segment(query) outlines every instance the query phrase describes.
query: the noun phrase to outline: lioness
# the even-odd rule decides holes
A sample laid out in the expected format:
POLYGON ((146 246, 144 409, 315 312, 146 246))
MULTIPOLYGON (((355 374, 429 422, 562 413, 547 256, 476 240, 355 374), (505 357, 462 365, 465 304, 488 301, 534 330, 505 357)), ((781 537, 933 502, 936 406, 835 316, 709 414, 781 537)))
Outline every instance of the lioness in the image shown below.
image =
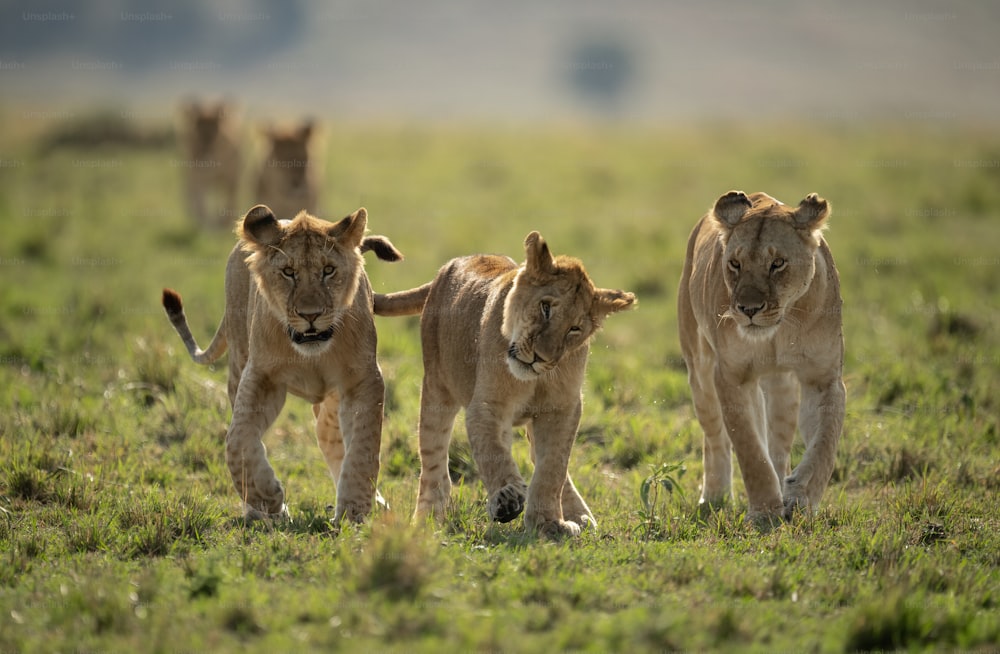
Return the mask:
POLYGON ((521 267, 508 257, 481 255, 456 258, 443 267, 432 282, 412 290, 375 297, 375 313, 390 316, 422 313, 421 330, 424 369, 419 430, 421 472, 415 517, 442 515, 451 490, 448 466, 448 451, 454 419, 461 408, 466 407, 466 426, 475 460, 487 490, 489 517, 498 522, 510 522, 524 510, 525 524, 550 537, 579 534, 582 525, 597 522, 568 475, 569 458, 581 416, 581 391, 591 338, 607 315, 630 307, 636 299, 632 293, 595 288, 579 259, 562 256, 554 258, 541 235, 532 231, 525 240, 526 261, 521 267), (530 487, 526 485, 511 454, 513 427, 524 424, 535 469, 530 487))
POLYGON ((313 403, 317 440, 338 489, 334 519, 362 520, 369 512, 376 492, 385 383, 376 360, 376 333, 372 313, 373 294, 363 267, 362 251, 373 250, 381 260, 396 261, 402 256, 384 236, 364 236, 368 216, 364 207, 333 225, 301 211, 293 220, 278 220, 267 206, 257 205, 248 212, 237 228, 240 240, 228 259, 225 282, 226 304, 224 316, 208 349, 200 350, 191 334, 178 293, 164 288, 162 301, 169 318, 195 361, 207 365, 230 349, 228 391, 234 415, 226 437, 226 461, 248 519, 285 514, 284 491, 268 462, 262 436, 279 414, 288 391, 313 403))
POLYGON ((266 139, 268 151, 259 169, 256 185, 256 200, 272 207, 278 215, 296 215, 299 211, 316 212, 318 192, 314 169, 315 163, 311 160, 310 143, 314 134, 314 124, 308 120, 293 128, 264 127, 263 133, 266 139))
POLYGON ((210 226, 231 225, 237 214, 237 196, 241 166, 241 147, 233 109, 227 102, 204 104, 192 101, 184 104, 181 111, 182 117, 181 134, 186 159, 180 164, 185 170, 186 199, 188 210, 195 219, 210 226))
POLYGON ((690 237, 678 295, 678 317, 682 351, 688 370, 696 414, 704 432, 704 475, 701 503, 716 507, 731 497, 731 449, 735 449, 749 499, 748 519, 770 521, 782 517, 789 519, 797 507, 817 507, 830 480, 845 413, 845 389, 842 379, 844 349, 838 272, 829 248, 821 233, 830 212, 828 202, 812 193, 796 207, 787 206, 765 194, 732 191, 720 197, 710 211, 696 225, 690 237), (807 448, 793 473, 789 455, 798 422, 807 448))

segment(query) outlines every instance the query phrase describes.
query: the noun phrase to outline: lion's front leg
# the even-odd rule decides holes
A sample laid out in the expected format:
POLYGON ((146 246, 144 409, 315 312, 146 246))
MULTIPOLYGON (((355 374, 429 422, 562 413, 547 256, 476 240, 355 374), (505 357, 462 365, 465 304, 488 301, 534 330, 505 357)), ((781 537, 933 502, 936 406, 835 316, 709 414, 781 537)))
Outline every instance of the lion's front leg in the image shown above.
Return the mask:
POLYGON ((513 434, 510 417, 499 413, 494 405, 486 401, 473 399, 466 411, 466 426, 474 459, 488 493, 488 510, 491 519, 498 522, 510 522, 522 513, 527 495, 527 487, 518 469, 511 452, 513 434))
POLYGON ((845 414, 846 390, 839 374, 836 378, 817 384, 803 383, 801 395, 800 426, 806 446, 806 450, 800 463, 784 481, 785 493, 785 517, 789 519, 797 508, 817 508, 832 475, 835 462, 836 451, 842 431, 845 414))
POLYGON ((760 431, 763 426, 763 408, 761 391, 755 381, 748 381, 740 384, 730 383, 723 372, 717 369, 715 377, 716 392, 719 398, 726 398, 722 403, 722 413, 725 426, 740 466, 749 501, 748 519, 755 521, 773 521, 781 518, 783 510, 781 488, 778 477, 771 463, 764 436, 760 431))
POLYGON ((371 511, 376 492, 376 487, 380 464, 379 460, 380 452, 384 397, 384 381, 377 368, 360 383, 342 390, 339 417, 345 451, 343 464, 337 484, 337 497, 334 521, 339 521, 344 517, 355 522, 362 522, 371 511))
MULTIPOLYGON (((568 471, 562 489, 561 499, 562 515, 564 520, 574 522, 583 527, 587 526, 597 529, 597 522, 587 504, 573 483, 571 476, 568 471)), ((529 424, 526 430, 528 438, 531 443, 531 455, 532 463, 535 464, 535 450, 534 445, 535 441, 533 424, 529 424)))
POLYGON ((284 491, 267 459, 265 446, 262 441, 263 435, 279 414, 285 401, 286 388, 254 373, 251 368, 247 368, 239 385, 231 424, 226 437, 226 460, 235 488, 243 500, 246 518, 257 518, 287 514, 287 508, 284 503, 284 491))
POLYGON ((574 488, 570 495, 572 505, 577 499, 583 507, 582 513, 579 506, 572 516, 564 516, 563 505, 567 484, 572 485, 568 475, 569 458, 581 415, 581 408, 578 402, 574 407, 566 407, 565 411, 547 411, 534 418, 531 430, 531 444, 535 468, 529 488, 525 513, 525 525, 548 537, 577 536, 581 530, 581 524, 576 521, 588 517, 592 519, 589 510, 574 488))

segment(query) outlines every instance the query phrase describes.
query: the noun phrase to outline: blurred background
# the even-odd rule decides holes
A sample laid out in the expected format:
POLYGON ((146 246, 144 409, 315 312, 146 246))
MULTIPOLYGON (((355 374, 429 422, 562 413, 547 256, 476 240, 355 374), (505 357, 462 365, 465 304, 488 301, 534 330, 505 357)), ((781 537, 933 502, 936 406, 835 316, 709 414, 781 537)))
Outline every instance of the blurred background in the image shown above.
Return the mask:
POLYGON ((621 3, 588 1, 526 2, 373 2, 180 0, 160 3, 131 0, 54 1, 41 3, 17 0, 0 3, 0 80, 4 105, 43 120, 80 106, 125 107, 143 117, 170 116, 182 95, 231 97, 250 115, 309 114, 332 118, 449 121, 458 119, 517 121, 607 120, 649 123, 712 119, 758 120, 762 118, 847 121, 882 119, 953 123, 993 121, 1000 112, 1000 4, 989 0, 824 0, 816 2, 712 0, 690 3, 643 0, 621 3))

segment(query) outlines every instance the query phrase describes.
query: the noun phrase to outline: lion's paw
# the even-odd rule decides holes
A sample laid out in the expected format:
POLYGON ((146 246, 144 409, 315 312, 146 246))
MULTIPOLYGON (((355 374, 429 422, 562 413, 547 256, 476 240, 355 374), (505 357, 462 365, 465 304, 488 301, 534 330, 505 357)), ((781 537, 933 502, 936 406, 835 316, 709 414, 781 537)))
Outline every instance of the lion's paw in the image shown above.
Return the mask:
POLYGON ((783 484, 783 510, 782 515, 785 520, 790 521, 797 512, 807 511, 812 504, 807 491, 806 484, 794 474, 785 478, 783 484))
POLYGON ((282 503, 277 511, 263 511, 254 507, 248 503, 244 503, 244 519, 251 521, 271 521, 269 522, 288 520, 290 517, 287 505, 282 503))
POLYGON ((557 540, 568 537, 576 537, 580 535, 581 531, 581 526, 577 522, 562 520, 548 520, 535 525, 538 533, 549 539, 557 540))
POLYGON ((513 520, 523 512, 525 504, 526 496, 524 489, 516 485, 509 484, 499 490, 494 496, 489 499, 488 506, 489 515, 493 521, 505 523, 513 520))
POLYGON ((335 511, 333 522, 338 523, 344 520, 358 524, 365 522, 371 511, 372 507, 370 502, 342 502, 338 500, 335 511))
POLYGON ((785 497, 783 501, 784 505, 782 515, 784 520, 791 521, 796 514, 808 510, 810 505, 807 496, 791 495, 785 497))

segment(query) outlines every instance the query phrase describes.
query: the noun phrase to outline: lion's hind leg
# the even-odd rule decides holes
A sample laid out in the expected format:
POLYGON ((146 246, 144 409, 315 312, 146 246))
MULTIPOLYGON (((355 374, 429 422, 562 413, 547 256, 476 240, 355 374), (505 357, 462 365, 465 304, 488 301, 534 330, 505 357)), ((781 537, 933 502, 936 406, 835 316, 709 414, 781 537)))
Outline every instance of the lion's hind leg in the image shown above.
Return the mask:
POLYGON ((762 377, 759 383, 764 395, 766 410, 766 428, 768 451, 773 468, 780 479, 784 480, 791 472, 790 454, 798 422, 800 389, 798 381, 792 372, 784 372, 762 377))
POLYGON ((569 474, 567 474, 562 493, 562 509, 564 518, 578 523, 583 527, 588 526, 596 530, 597 526, 597 522, 588 506, 576 488, 569 474))
POLYGON ((436 388, 433 383, 425 378, 422 391, 419 424, 419 453, 421 465, 417 502, 414 514, 414 520, 420 520, 432 515, 441 520, 450 497, 451 485, 448 463, 448 454, 454 421, 460 409, 459 405, 452 400, 445 390, 436 388))
POLYGON ((324 398, 322 402, 313 405, 313 411, 316 421, 316 433, 317 443, 325 459, 334 482, 339 481, 345 453, 345 448, 339 422, 339 411, 340 403, 339 396, 336 392, 332 392, 324 398))
POLYGON ((707 343, 701 342, 701 352, 686 353, 686 358, 695 413, 704 433, 703 448, 703 463, 704 471, 700 505, 703 510, 710 510, 722 507, 732 499, 732 444, 725 428, 721 404, 714 384, 715 357, 707 343))

